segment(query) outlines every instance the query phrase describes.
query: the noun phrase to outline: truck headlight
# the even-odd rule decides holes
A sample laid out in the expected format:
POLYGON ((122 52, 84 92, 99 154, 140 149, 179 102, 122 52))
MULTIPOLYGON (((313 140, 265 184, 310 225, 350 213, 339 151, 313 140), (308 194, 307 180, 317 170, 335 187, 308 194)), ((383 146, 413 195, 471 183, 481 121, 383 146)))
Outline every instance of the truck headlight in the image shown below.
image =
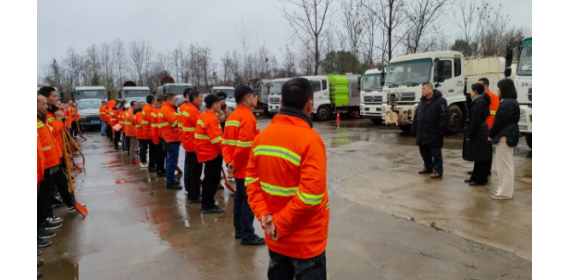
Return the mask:
POLYGON ((522 111, 521 109, 520 118, 519 122, 525 123, 527 122, 527 118, 526 113, 523 109, 522 111))

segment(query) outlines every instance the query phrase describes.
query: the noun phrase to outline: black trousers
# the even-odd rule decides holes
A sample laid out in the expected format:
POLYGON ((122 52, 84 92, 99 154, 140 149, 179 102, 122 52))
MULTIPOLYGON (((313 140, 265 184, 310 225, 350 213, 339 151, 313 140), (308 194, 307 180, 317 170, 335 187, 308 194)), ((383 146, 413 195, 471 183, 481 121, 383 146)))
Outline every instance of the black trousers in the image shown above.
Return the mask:
POLYGON ((109 122, 106 127, 106 135, 109 139, 110 140, 112 141, 113 139, 113 134, 114 134, 111 126, 109 122))
POLYGON ((140 139, 139 140, 140 147, 139 151, 139 155, 141 162, 141 163, 146 164, 147 162, 147 156, 149 145, 149 143, 148 142, 152 140, 140 139))
POLYGON ((155 143, 151 140, 147 140, 148 145, 149 149, 149 169, 152 168, 156 168, 157 166, 156 160, 157 158, 157 150, 159 147, 158 145, 154 144, 155 143))
POLYGON ((202 173, 203 168, 203 164, 198 162, 197 156, 195 152, 186 152, 185 163, 184 178, 184 182, 185 188, 188 193, 188 199, 192 200, 196 200, 200 198, 200 186, 201 182, 200 181, 202 173))
POLYGON ((472 174, 471 178, 474 182, 482 184, 486 184, 488 181, 488 176, 490 173, 490 168, 492 161, 476 161, 474 164, 473 174, 472 174))
POLYGON ((270 261, 268 275, 268 280, 326 280, 327 278, 326 256, 326 252, 324 252, 320 255, 313 258, 305 259, 298 259, 279 254, 270 250, 269 249, 270 261))
POLYGON ((203 181, 202 188, 202 208, 209 209, 215 207, 215 202, 214 198, 218 189, 219 184, 221 179, 221 175, 223 160, 222 156, 218 154, 218 157, 210 161, 204 163, 205 165, 205 177, 203 181))
POLYGON ((77 137, 78 135, 78 127, 77 122, 73 121, 71 127, 71 132, 73 137, 77 137))
POLYGON ((38 231, 47 218, 51 216, 52 210, 51 204, 54 190, 55 190, 55 173, 51 174, 49 170, 44 170, 44 179, 40 183, 40 185, 37 197, 37 227, 38 231))
POLYGON ((165 165, 166 157, 166 152, 163 147, 165 142, 163 138, 159 138, 159 144, 156 150, 156 167, 158 172, 165 173, 166 171, 165 165))
POLYGON ((118 145, 120 141, 121 137, 121 131, 115 131, 114 134, 114 145, 117 150, 119 147, 119 145, 118 145))
POLYGON ((55 183, 58 191, 63 201, 66 205, 66 206, 70 207, 74 205, 72 199, 69 189, 68 174, 67 176, 66 168, 64 160, 66 160, 63 158, 61 159, 62 163, 58 171, 56 172, 55 177, 55 183))
POLYGON ((123 151, 128 151, 126 152, 130 153, 130 137, 127 137, 124 133, 122 134, 123 140, 123 151))

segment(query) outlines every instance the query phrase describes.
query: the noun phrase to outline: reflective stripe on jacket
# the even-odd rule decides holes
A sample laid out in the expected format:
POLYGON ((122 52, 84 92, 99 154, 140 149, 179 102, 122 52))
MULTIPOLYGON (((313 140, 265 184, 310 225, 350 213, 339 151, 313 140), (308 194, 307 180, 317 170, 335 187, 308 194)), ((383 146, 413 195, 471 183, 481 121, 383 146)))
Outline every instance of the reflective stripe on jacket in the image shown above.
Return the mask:
POLYGON ((58 165, 61 163, 60 158, 57 153, 57 144, 52 134, 55 129, 38 118, 37 119, 37 135, 41 143, 42 150, 45 161, 44 164, 44 170, 58 165))
POLYGON ((161 132, 159 128, 158 117, 159 112, 160 114, 160 108, 153 108, 153 110, 151 114, 150 121, 152 136, 152 140, 155 145, 159 145, 159 137, 161 137, 161 132))
POLYGON ((246 169, 249 159, 251 147, 255 138, 259 133, 257 121, 251 110, 244 106, 238 105, 235 111, 230 114, 225 123, 224 139, 222 143, 224 160, 227 163, 231 162, 235 170, 234 177, 240 179, 245 179, 246 173, 246 169))
POLYGON ((62 121, 58 120, 56 120, 54 114, 48 111, 46 118, 47 121, 53 129, 51 132, 54 139, 56 151, 59 158, 63 158, 63 140, 61 134, 61 129, 65 129, 65 125, 62 121))
POLYGON ((489 129, 491 129, 494 123, 496 113, 498 109, 500 104, 500 100, 499 97, 488 89, 486 92, 487 94, 490 98, 491 99, 491 103, 489 107, 490 111, 490 115, 487 117, 486 121, 488 125, 489 129))
POLYGON ((169 103, 164 102, 162 107, 158 116, 158 121, 159 127, 162 133, 162 136, 166 142, 181 142, 180 137, 178 129, 178 123, 177 119, 176 112, 173 105, 169 103))
POLYGON ((124 129, 126 137, 136 137, 137 135, 137 130, 135 125, 136 117, 133 112, 134 110, 135 109, 131 108, 129 110, 124 113, 124 122, 125 129, 124 129))
POLYGON ((245 182, 251 208, 255 216, 260 220, 267 214, 271 214, 280 240, 274 241, 267 236, 266 243, 271 251, 293 258, 306 259, 320 255, 325 251, 327 243, 329 220, 329 203, 326 185, 326 173, 327 163, 325 146, 321 138, 311 126, 301 118, 279 114, 275 116, 271 124, 256 137, 253 144, 247 169, 245 182))
POLYGON ((206 110, 200 117, 197 122, 195 136, 196 153, 199 162, 207 162, 212 160, 222 154, 222 130, 216 114, 209 110, 206 110))
POLYGON ((200 113, 199 108, 194 105, 190 103, 186 107, 185 105, 181 112, 182 118, 182 141, 184 148, 186 152, 196 152, 195 139, 196 126, 200 117, 200 113))
POLYGON ((151 115, 153 111, 153 107, 152 106, 147 104, 143 109, 142 114, 143 118, 142 122, 143 132, 143 139, 149 140, 152 139, 152 130, 150 119, 151 119, 151 115))
POLYGON ((136 134, 136 138, 140 140, 144 139, 144 135, 143 124, 142 125, 143 119, 143 115, 142 111, 135 113, 135 122, 136 134))

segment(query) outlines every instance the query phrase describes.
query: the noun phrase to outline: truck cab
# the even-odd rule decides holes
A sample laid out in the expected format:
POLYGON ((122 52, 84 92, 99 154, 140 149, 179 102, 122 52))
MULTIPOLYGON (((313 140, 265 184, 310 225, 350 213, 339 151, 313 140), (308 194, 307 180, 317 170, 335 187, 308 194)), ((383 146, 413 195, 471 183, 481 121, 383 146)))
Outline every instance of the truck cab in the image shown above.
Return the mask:
POLYGON ((512 65, 516 70, 516 75, 513 80, 515 84, 518 96, 517 100, 520 106, 521 115, 519 123, 519 132, 524 135, 527 143, 530 148, 532 148, 532 29, 525 34, 525 36, 521 42, 517 42, 520 52, 520 56, 516 66, 512 64, 512 49, 509 45, 507 52, 507 65, 509 69, 505 71, 505 76, 511 76, 512 72, 510 68, 512 65))
POLYGON ((438 51, 406 55, 392 59, 389 65, 383 91, 388 100, 388 109, 385 124, 398 126, 404 131, 410 131, 415 111, 422 97, 422 84, 428 82, 434 83, 434 89, 439 90, 447 101, 450 113, 450 119, 449 132, 458 133, 463 126, 467 111, 463 68, 464 64, 464 57, 460 52, 450 51, 438 51))
POLYGON ((212 87, 210 94, 216 94, 219 92, 223 92, 227 94, 227 102, 231 102, 235 103, 235 89, 234 87, 230 87, 216 86, 217 87, 212 87))
POLYGON ((149 87, 124 87, 121 91, 120 96, 124 99, 129 103, 133 101, 139 102, 146 102, 146 100, 147 96, 151 94, 150 89, 149 87))
POLYGON ((304 76, 304 78, 310 81, 313 87, 314 94, 313 99, 314 105, 312 115, 318 120, 325 120, 330 118, 331 112, 330 88, 329 83, 327 76, 304 76))
POLYGON ((169 93, 176 94, 179 99, 183 98, 183 94, 186 89, 189 88, 193 90, 194 89, 195 89, 194 85, 190 83, 167 83, 169 84, 164 84, 158 87, 157 90, 157 95, 165 95, 169 93))
POLYGON ((108 100, 109 96, 107 94, 105 87, 101 86, 87 86, 85 87, 76 87, 72 98, 73 98, 77 101, 79 101, 83 99, 98 99, 102 101, 104 100, 108 100))
POLYGON ((281 91, 283 86, 286 82, 290 80, 290 78, 285 78, 281 79, 273 79, 269 85, 269 107, 268 111, 270 115, 273 115, 278 113, 281 106, 281 91))
POLYGON ((382 124, 382 121, 386 119, 386 115, 388 107, 386 94, 382 91, 385 78, 385 72, 378 69, 371 69, 366 71, 364 75, 361 78, 360 88, 361 92, 360 109, 360 114, 362 118, 369 119, 375 124, 382 124))

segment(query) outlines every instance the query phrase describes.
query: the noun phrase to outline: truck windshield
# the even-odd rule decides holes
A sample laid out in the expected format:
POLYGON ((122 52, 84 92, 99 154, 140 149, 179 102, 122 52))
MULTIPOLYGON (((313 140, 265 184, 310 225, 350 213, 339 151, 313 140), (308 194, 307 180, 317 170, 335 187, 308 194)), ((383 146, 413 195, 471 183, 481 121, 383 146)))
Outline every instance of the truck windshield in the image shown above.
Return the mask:
POLYGON ((381 75, 382 74, 379 73, 375 74, 371 74, 365 75, 362 79, 362 85, 361 87, 363 91, 367 91, 380 90, 382 89, 381 80, 381 75))
POLYGON ((89 98, 90 99, 106 99, 106 95, 105 90, 77 90, 76 93, 76 98, 77 100, 89 98))
POLYGON ((94 101, 79 101, 77 107, 79 109, 95 109, 100 107, 101 105, 101 101, 96 101, 92 100, 94 101))
POLYGON ((432 59, 422 59, 420 60, 416 60, 390 63, 388 70, 386 81, 386 85, 389 86, 395 84, 395 85, 410 84, 421 84, 430 81, 430 77, 432 65, 432 59))
POLYGON ((172 93, 178 95, 183 95, 184 91, 188 88, 195 89, 191 86, 167 86, 166 89, 167 87, 166 93, 172 93))
POLYGON ((234 98, 234 89, 214 89, 213 92, 213 94, 217 94, 219 92, 223 92, 227 94, 227 98, 229 99, 234 98))
POLYGON ((145 97, 149 95, 150 94, 150 90, 125 90, 125 98, 141 97, 145 97))
POLYGON ((517 75, 524 76, 532 76, 532 39, 528 39, 523 42, 523 46, 518 64, 518 66, 517 75))
POLYGON ((281 95, 282 88, 285 83, 283 82, 278 82, 274 83, 271 83, 270 88, 270 95, 281 95))

